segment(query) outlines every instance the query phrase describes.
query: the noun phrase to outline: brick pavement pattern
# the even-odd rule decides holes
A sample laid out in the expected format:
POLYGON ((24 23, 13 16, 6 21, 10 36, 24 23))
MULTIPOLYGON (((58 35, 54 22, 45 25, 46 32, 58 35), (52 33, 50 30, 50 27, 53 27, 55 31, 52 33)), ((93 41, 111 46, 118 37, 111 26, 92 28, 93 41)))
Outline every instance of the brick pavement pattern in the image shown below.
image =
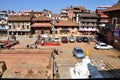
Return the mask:
MULTIPOLYGON (((94 44, 94 42, 90 42, 90 44, 85 43, 81 42, 83 43, 79 43, 75 42, 76 43, 61 43, 61 45, 59 46, 42 46, 38 44, 38 48, 40 49, 44 49, 48 48, 49 49, 53 49, 57 48, 59 50, 63 50, 63 53, 58 54, 60 55, 55 56, 55 60, 57 63, 59 70, 60 75, 60 79, 64 79, 65 78, 69 79, 70 78, 69 74, 67 70, 70 66, 74 66, 76 63, 81 61, 81 59, 77 59, 74 57, 73 56, 72 51, 74 47, 78 46, 82 48, 84 52, 88 49, 89 53, 90 60, 91 59, 104 60, 102 61, 107 62, 113 65, 116 69, 120 69, 120 58, 117 56, 120 56, 120 52, 119 52, 115 50, 98 50, 94 49, 95 42, 94 44), (65 74, 64 72, 65 70, 65 74)), ((20 36, 22 37, 17 37, 17 38, 20 42, 21 43, 12 47, 13 49, 16 48, 26 48, 26 45, 29 44, 33 44, 34 41, 36 37, 30 38, 27 36, 20 36)), ((25 58, 25 62, 28 58, 28 61, 31 57, 33 58, 29 61, 35 62, 34 61, 36 62, 38 59, 38 54, 34 54, 34 56, 29 56, 29 58, 21 56, 23 55, 21 54, 20 53, 18 57, 17 57, 19 60, 19 57, 22 61, 22 59, 24 60, 25 58)), ((5 58, 5 59, 9 59, 8 62, 9 63, 9 62, 14 63, 13 59, 14 60, 16 60, 16 57, 15 55, 12 55, 15 57, 13 58, 6 57, 11 55, 7 55, 5 58)), ((9 64, 9 65, 11 68, 12 64, 9 64)), ((1 50, 0 53, 2 53, 1 50)), ((3 57, 3 54, 2 55, 3 57)))

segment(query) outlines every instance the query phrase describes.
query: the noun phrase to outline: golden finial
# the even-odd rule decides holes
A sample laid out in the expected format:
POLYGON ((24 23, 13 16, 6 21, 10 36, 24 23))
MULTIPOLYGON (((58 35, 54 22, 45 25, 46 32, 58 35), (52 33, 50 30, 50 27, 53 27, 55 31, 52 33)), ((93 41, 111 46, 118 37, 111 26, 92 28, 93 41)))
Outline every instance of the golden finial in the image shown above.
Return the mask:
POLYGON ((89 55, 88 49, 87 48, 85 55, 87 58, 89 55))

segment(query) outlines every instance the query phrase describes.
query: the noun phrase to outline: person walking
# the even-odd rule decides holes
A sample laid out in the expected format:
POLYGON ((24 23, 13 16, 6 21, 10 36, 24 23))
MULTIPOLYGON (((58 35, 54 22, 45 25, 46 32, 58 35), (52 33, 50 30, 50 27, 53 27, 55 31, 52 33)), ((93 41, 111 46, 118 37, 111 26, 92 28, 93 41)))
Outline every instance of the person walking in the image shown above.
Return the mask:
POLYGON ((58 49, 55 49, 54 52, 57 56, 58 54, 58 49))
POLYGON ((44 46, 44 40, 42 40, 41 44, 42 42, 42 46, 44 46))
POLYGON ((88 39, 88 44, 90 44, 90 39, 88 39))
POLYGON ((35 45, 36 50, 37 49, 37 45, 35 45))

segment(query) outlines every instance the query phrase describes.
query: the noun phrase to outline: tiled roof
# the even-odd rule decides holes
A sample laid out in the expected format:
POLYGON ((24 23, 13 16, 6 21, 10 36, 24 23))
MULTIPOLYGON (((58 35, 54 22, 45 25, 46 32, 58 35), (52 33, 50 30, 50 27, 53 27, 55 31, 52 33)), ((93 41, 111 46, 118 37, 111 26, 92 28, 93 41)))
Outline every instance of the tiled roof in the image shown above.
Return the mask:
POLYGON ((94 13, 80 13, 79 16, 82 17, 93 17, 98 18, 98 16, 94 13))
POLYGON ((8 17, 8 21, 30 21, 31 19, 31 17, 30 16, 20 15, 22 16, 16 15, 9 15, 8 17))
POLYGON ((57 22, 55 22, 54 26, 80 26, 75 22, 73 21, 61 20, 57 22))
POLYGON ((41 13, 42 14, 44 12, 37 11, 32 12, 35 14, 36 13, 41 13))
POLYGON ((53 14, 52 17, 60 17, 60 14, 53 14))
POLYGON ((73 9, 79 8, 77 9, 81 10, 85 10, 87 9, 83 6, 73 6, 73 9))
POLYGON ((49 23, 35 23, 30 26, 32 27, 51 27, 53 26, 49 23))
POLYGON ((81 12, 81 10, 73 10, 73 12, 81 12))
POLYGON ((32 21, 51 21, 51 19, 47 17, 43 16, 38 16, 40 17, 33 18, 32 21))
POLYGON ((68 7, 62 10, 72 10, 76 9, 81 10, 85 10, 87 9, 83 6, 70 6, 72 7, 68 7))
POLYGON ((120 2, 119 2, 115 4, 111 7, 104 11, 105 12, 113 11, 116 10, 120 10, 120 2))
POLYGON ((62 10, 72 10, 72 8, 70 7, 68 7, 64 9, 62 10))
POLYGON ((86 10, 87 9, 83 6, 78 7, 82 10, 86 10))
POLYGON ((46 14, 51 14, 53 12, 49 11, 43 11, 44 16, 46 14))

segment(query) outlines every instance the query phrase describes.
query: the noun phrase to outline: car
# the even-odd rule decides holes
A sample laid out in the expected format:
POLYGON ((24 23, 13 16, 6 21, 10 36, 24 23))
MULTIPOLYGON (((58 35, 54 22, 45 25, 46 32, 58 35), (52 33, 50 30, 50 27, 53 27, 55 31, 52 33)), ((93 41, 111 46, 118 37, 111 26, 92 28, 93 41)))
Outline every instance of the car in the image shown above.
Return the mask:
POLYGON ((64 43, 68 43, 68 38, 64 36, 62 37, 61 38, 61 42, 64 43))
POLYGON ((114 47, 112 46, 102 42, 99 42, 98 44, 97 42, 94 48, 99 49, 112 49, 114 47))
POLYGON ((74 43, 75 42, 75 38, 72 36, 69 37, 69 42, 74 43))
POLYGON ((76 38, 76 42, 82 42, 82 37, 78 36, 76 38))
POLYGON ((58 37, 56 37, 52 40, 55 42, 60 42, 60 38, 58 37))
POLYGON ((89 42, 89 41, 88 37, 83 37, 83 42, 89 42))
POLYGON ((85 57, 85 54, 83 50, 79 47, 74 47, 73 52, 73 56, 75 56, 77 58, 81 58, 85 57))

